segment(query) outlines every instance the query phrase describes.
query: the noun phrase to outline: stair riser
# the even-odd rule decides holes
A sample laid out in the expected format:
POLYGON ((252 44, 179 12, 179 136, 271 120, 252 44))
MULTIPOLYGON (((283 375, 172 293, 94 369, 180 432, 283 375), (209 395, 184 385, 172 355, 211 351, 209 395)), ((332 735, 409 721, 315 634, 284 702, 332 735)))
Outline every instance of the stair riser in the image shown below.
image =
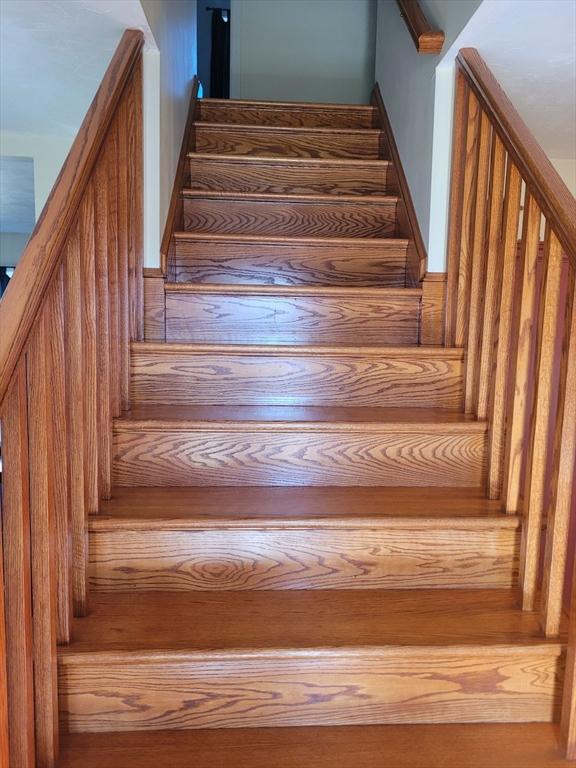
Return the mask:
POLYGON ((59 664, 59 687, 62 725, 71 731, 103 731, 315 725, 341 725, 409 723, 520 722, 550 722, 558 716, 561 690, 562 665, 559 649, 536 646, 532 648, 382 648, 377 652, 349 653, 338 656, 310 652, 299 655, 280 651, 268 657, 236 658, 222 654, 212 661, 209 653, 199 660, 188 654, 163 659, 132 654, 123 663, 117 655, 94 656, 81 662, 59 664))
POLYGON ((300 108, 264 105, 236 104, 232 103, 226 104, 207 103, 201 100, 198 105, 198 119, 206 122, 242 125, 259 125, 276 126, 368 129, 373 127, 376 116, 375 110, 371 108, 354 109, 343 109, 336 106, 312 108, 308 107, 300 108))
POLYGON ((439 528, 430 523, 396 525, 392 527, 374 525, 368 530, 351 527, 344 529, 316 530, 312 527, 300 530, 265 529, 245 530, 143 530, 94 531, 90 534, 90 586, 100 591, 176 591, 262 590, 410 588, 507 588, 513 586, 517 576, 518 530, 499 527, 495 521, 492 526, 480 523, 459 528, 456 524, 439 528))
POLYGON ((383 248, 382 243, 356 242, 345 245, 326 245, 310 243, 296 244, 280 244, 261 242, 233 242, 225 241, 176 239, 176 282, 233 284, 276 285, 372 286, 405 287, 406 248, 402 246, 383 248))
POLYGON ((183 202, 184 230, 189 231, 222 234, 236 234, 297 237, 347 237, 370 238, 395 237, 396 232, 396 201, 375 203, 330 202, 293 202, 286 200, 278 202, 267 201, 249 201, 228 199, 192 198, 185 197, 183 202))
POLYGON ((232 192, 280 194, 313 194, 380 195, 390 194, 395 185, 389 181, 388 166, 384 164, 377 168, 371 165, 349 167, 343 164, 339 166, 322 167, 315 163, 292 165, 271 161, 267 163, 247 160, 230 162, 193 157, 189 161, 189 175, 187 185, 196 190, 232 192))
POLYGON ((156 352, 132 350, 131 359, 132 372, 131 379, 132 402, 136 404, 153 403, 204 405, 230 404, 243 405, 361 406, 446 408, 458 410, 463 403, 462 359, 419 357, 417 350, 412 356, 392 357, 314 354, 306 355, 277 352, 268 355, 230 354, 220 349, 212 354, 164 350, 156 352))
POLYGON ((380 132, 376 131, 331 133, 312 129, 306 131, 285 129, 278 131, 260 129, 256 127, 236 128, 208 127, 198 123, 195 127, 195 151, 203 153, 240 155, 247 156, 327 158, 362 159, 378 159, 380 152, 380 132))
POLYGON ((386 428, 366 432, 361 429, 318 430, 279 429, 274 423, 261 430, 241 429, 214 431, 203 427, 154 429, 137 423, 116 430, 114 438, 114 482, 120 486, 267 485, 298 485, 432 486, 479 487, 485 478, 486 434, 475 429, 468 432, 432 431, 427 435, 425 424, 419 431, 402 434, 386 428))
POLYGON ((166 340, 177 342, 259 344, 326 344, 337 343, 357 345, 360 339, 363 344, 386 345, 417 345, 421 298, 417 296, 374 297, 318 296, 228 295, 224 294, 173 292, 166 292, 166 340))

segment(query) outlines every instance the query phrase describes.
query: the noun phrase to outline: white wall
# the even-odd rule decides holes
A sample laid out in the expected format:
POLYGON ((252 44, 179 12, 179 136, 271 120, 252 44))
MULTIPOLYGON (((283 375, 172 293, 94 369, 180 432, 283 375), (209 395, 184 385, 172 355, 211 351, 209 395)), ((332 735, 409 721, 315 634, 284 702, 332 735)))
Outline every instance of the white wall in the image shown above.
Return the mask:
POLYGON ((231 98, 363 103, 368 102, 373 83, 376 7, 375 0, 231 0, 231 98))
MULTIPOLYGON (((433 135, 435 106, 436 69, 442 56, 418 54, 404 22, 400 15, 396 0, 379 0, 378 7, 376 57, 376 79, 379 83, 410 189, 423 238, 428 247, 429 271, 441 271, 443 267, 443 256, 439 260, 431 247, 429 235, 431 224, 430 210, 432 179, 433 135)), ((458 35, 480 4, 481 0, 421 0, 421 6, 430 22, 445 32, 445 50, 458 35)), ((446 113, 450 124, 451 113, 449 105, 446 113)))
POLYGON ((192 79, 197 70, 196 25, 196 0, 140 0, 160 53, 149 55, 145 65, 145 74, 148 79, 156 82, 158 87, 146 90, 144 107, 150 118, 144 125, 151 153, 157 146, 160 152, 155 159, 151 156, 148 170, 145 174, 145 189, 149 196, 147 207, 148 215, 156 207, 159 213, 157 222, 147 219, 145 231, 145 241, 149 244, 145 251, 145 266, 157 266, 159 262, 159 247, 168 211, 191 94, 192 79), (150 103, 159 98, 159 103, 154 106, 150 103), (159 168, 157 177, 155 169, 159 168))

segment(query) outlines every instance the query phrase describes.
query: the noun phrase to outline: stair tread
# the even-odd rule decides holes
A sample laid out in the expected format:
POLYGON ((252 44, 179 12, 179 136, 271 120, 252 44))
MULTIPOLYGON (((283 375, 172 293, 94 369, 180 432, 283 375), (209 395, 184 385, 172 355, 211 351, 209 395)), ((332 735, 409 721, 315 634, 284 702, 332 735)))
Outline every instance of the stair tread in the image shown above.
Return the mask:
POLYGON ((112 499, 100 503, 99 514, 90 517, 91 530, 108 530, 137 522, 139 527, 163 527, 171 521, 175 526, 205 527, 212 524, 232 526, 257 523, 269 525, 344 526, 364 524, 371 525, 376 521, 388 523, 392 520, 435 525, 442 523, 452 527, 466 525, 469 520, 474 525, 494 525, 505 528, 518 528, 518 516, 502 514, 502 501, 487 499, 482 489, 457 488, 349 487, 247 487, 114 488, 112 499))
POLYGON ((559 727, 551 723, 510 724, 483 723, 479 724, 446 724, 320 727, 208 729, 204 730, 82 734, 63 734, 59 768, 101 768, 104 764, 117 768, 190 768, 193 754, 193 764, 205 768, 282 768, 378 768, 382 766, 393 768, 566 768, 567 764, 560 746, 559 727))
POLYGON ((369 113, 373 113, 377 110, 373 105, 365 104, 357 104, 333 102, 313 102, 291 101, 262 100, 246 99, 223 99, 208 97, 204 97, 199 100, 199 104, 205 104, 227 106, 239 106, 248 108, 251 106, 272 107, 271 108, 279 107, 292 108, 299 111, 302 110, 330 110, 334 108, 353 111, 365 111, 369 113))
POLYGON ((335 205, 361 204, 370 205, 381 205, 387 203, 396 203, 401 199, 396 195, 351 195, 341 194, 337 195, 316 193, 312 194, 288 193, 276 193, 200 190, 188 187, 181 190, 182 197, 189 199, 199 199, 203 200, 214 199, 221 201, 240 201, 259 202, 263 203, 285 201, 289 203, 327 203, 335 205))
POLYGON ((73 643, 58 650, 61 663, 81 661, 83 654, 135 652, 167 654, 171 652, 253 654, 279 652, 369 653, 369 648, 406 647, 447 648, 479 646, 542 646, 558 653, 564 639, 549 641, 542 637, 538 612, 522 612, 519 589, 434 589, 391 590, 373 589, 369 590, 324 590, 229 592, 140 592, 137 601, 130 592, 98 593, 91 595, 90 615, 76 622, 73 643))
POLYGON ((462 428, 466 431, 486 431, 487 423, 478 421, 474 417, 458 411, 424 408, 391 408, 364 406, 287 406, 265 405, 226 406, 142 404, 134 407, 116 420, 115 424, 139 422, 185 423, 189 422, 224 423, 230 427, 252 424, 274 424, 275 428, 286 426, 318 425, 338 427, 342 425, 401 426, 408 428, 462 428))
POLYGON ((304 167, 326 168, 346 166, 347 167, 364 166, 371 169, 387 168, 393 165, 392 161, 386 159, 324 158, 292 157, 285 157, 279 156, 275 157, 254 155, 234 155, 204 152, 189 152, 187 156, 191 159, 205 160, 230 164, 270 165, 291 166, 299 168, 304 167))
POLYGON ((367 298, 381 299, 387 297, 410 299, 420 298, 422 294, 422 288, 405 288, 342 286, 304 285, 255 285, 202 283, 204 284, 165 282, 165 291, 175 293, 186 293, 240 295, 264 295, 292 297, 300 296, 325 297, 367 298))
POLYGON ((409 240, 405 238, 370 238, 314 236, 291 236, 269 235, 201 232, 180 230, 174 232, 174 238, 181 240, 198 240, 236 242, 248 243, 253 242, 261 243, 304 244, 309 244, 315 247, 320 246, 330 247, 331 245, 342 244, 352 245, 369 249, 377 246, 383 248, 395 248, 408 246, 409 240))
POLYGON ((342 343, 333 343, 329 345, 311 344, 274 346, 261 344, 232 344, 171 342, 157 341, 135 341, 131 343, 132 351, 142 353, 148 352, 169 354, 180 351, 196 355, 204 353, 243 354, 255 355, 260 354, 267 356, 277 353, 281 355, 352 355, 356 357, 363 356, 388 356, 396 358, 411 357, 433 358, 437 357, 461 360, 464 355, 464 349, 460 347, 449 347, 429 345, 420 347, 408 346, 390 346, 364 345, 360 347, 342 343))
POLYGON ((257 131, 272 135, 285 133, 304 134, 316 133, 320 135, 349 135, 358 136, 362 135, 371 136, 382 134, 382 128, 367 128, 331 127, 309 126, 286 126, 255 124, 223 123, 203 121, 196 120, 193 125, 203 129, 230 131, 249 133, 257 131))

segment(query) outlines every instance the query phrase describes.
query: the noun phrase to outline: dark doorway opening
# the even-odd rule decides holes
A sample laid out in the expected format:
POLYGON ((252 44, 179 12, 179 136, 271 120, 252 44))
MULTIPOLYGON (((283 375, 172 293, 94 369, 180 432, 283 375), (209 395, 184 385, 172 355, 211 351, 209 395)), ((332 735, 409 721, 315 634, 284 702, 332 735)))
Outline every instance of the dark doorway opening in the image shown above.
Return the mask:
POLYGON ((230 0, 218 0, 214 5, 198 4, 198 68, 199 78, 203 88, 203 96, 215 98, 230 98, 230 29, 231 23, 230 0))

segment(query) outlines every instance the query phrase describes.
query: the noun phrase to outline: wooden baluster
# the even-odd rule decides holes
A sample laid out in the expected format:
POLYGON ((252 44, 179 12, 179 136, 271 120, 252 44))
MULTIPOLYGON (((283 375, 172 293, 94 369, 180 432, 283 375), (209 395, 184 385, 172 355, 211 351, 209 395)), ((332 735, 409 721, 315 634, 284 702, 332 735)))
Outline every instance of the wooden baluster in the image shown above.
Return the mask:
POLYGON ((491 165, 490 198, 488 218, 486 250, 486 278, 479 362, 478 389, 476 413, 479 420, 486 420, 488 416, 495 361, 496 331, 502 270, 500 246, 503 211, 503 199, 506 170, 506 155, 504 147, 498 135, 494 131, 491 165))
POLYGON ((70 504, 72 552, 72 583, 74 612, 76 616, 86 615, 87 523, 84 465, 86 435, 83 399, 84 395, 83 368, 83 339, 81 269, 79 224, 74 224, 70 233, 67 242, 65 290, 66 294, 66 311, 67 345, 66 351, 67 397, 69 432, 69 450, 70 504))
POLYGON ((128 175, 129 225, 128 229, 129 243, 129 265, 131 293, 130 300, 131 339, 143 340, 143 283, 142 198, 142 130, 141 93, 141 61, 135 68, 131 82, 127 86, 126 97, 127 101, 128 159, 127 171, 128 175))
POLYGON ((32 597, 30 551, 30 519, 27 398, 25 361, 22 360, 13 376, 12 383, 3 402, 1 415, 3 476, 2 485, 2 517, 4 587, 6 624, 9 629, 6 640, 8 697, 8 716, 10 731, 10 765, 25 768, 32 768, 35 764, 34 693, 32 639, 32 597))
POLYGON ((488 185, 490 165, 490 155, 492 132, 490 121, 483 111, 481 117, 478 159, 477 186, 474 223, 472 230, 471 273, 468 331, 465 384, 465 413, 475 413, 477 400, 480 338, 486 271, 486 219, 488 200, 488 185))
POLYGON ((66 407, 67 396, 65 347, 66 343, 65 320, 64 277, 62 266, 55 277, 47 298, 46 309, 48 327, 50 383, 52 409, 51 413, 52 425, 49 448, 53 464, 53 478, 54 508, 57 542, 57 555, 56 559, 58 594, 57 635, 59 644, 70 642, 73 610, 71 575, 71 564, 72 556, 69 533, 70 520, 69 509, 68 465, 68 429, 66 407))
POLYGON ((545 244, 543 288, 538 336, 539 343, 536 380, 537 386, 532 424, 529 456, 527 461, 524 521, 522 529, 521 564, 521 584, 523 592, 523 609, 533 611, 536 597, 547 474, 547 463, 552 411, 554 404, 554 363, 561 293, 562 269, 562 247, 548 225, 545 244))
POLYGON ((454 122, 453 129, 453 144, 451 168, 450 214, 447 252, 447 281, 445 318, 445 344, 453 347, 455 340, 458 272, 459 266, 462 225, 462 206, 464 175, 464 167, 466 155, 466 140, 469 87, 459 65, 456 69, 454 122))
POLYGON ((473 91, 470 91, 468 99, 468 120, 466 144, 466 154, 464 172, 464 184, 462 192, 462 220, 456 309, 455 342, 456 347, 462 347, 466 344, 468 326, 472 257, 473 225, 475 213, 478 167, 478 158, 481 112, 478 101, 473 91))
POLYGON ((517 247, 521 184, 520 175, 515 165, 509 162, 507 172, 504 206, 501 256, 502 262, 502 276, 498 330, 498 343, 496 353, 496 365, 493 382, 493 403, 489 442, 488 495, 491 499, 498 499, 502 493, 503 473, 503 463, 505 448, 505 435, 509 386, 509 364, 512 342, 515 278, 517 262, 517 247))
POLYGON ((107 188, 107 171, 105 158, 101 153, 95 169, 95 252, 97 327, 98 405, 98 485, 101 498, 110 498, 111 490, 112 439, 111 414, 111 391, 110 346, 109 339, 110 323, 108 260, 107 188))
POLYGON ((52 412, 52 374, 50 364, 48 331, 46 317, 42 314, 32 334, 27 353, 28 412, 29 418, 29 461, 30 493, 33 641, 36 754, 37 763, 44 768, 55 766, 58 752, 58 711, 56 654, 57 608, 56 557, 57 556, 53 490, 54 462, 51 452, 52 412))
POLYGON ((98 446, 98 367, 96 285, 94 221, 95 213, 95 198, 93 186, 91 182, 87 187, 79 212, 81 247, 81 279, 82 325, 83 342, 82 346, 83 364, 82 379, 83 383, 84 421, 85 440, 84 445, 84 485, 86 501, 86 511, 88 515, 98 511, 99 496, 98 446))
POLYGON ((506 512, 515 513, 519 510, 522 474, 529 436, 527 420, 529 415, 532 368, 537 322, 538 286, 537 275, 540 235, 541 212, 536 201, 527 190, 524 205, 524 215, 521 259, 523 263, 522 288, 520 304, 519 327, 515 369, 513 405, 508 440, 508 464, 505 476, 504 494, 506 512))
POLYGON ((569 273, 563 346, 559 399, 555 432, 555 445, 551 496, 546 517, 546 543, 544 561, 542 600, 543 624, 546 636, 557 636, 560 632, 563 602, 563 594, 568 548, 568 539, 576 470, 576 328, 575 273, 572 268, 569 273))
POLYGON ((118 191, 117 168, 117 131, 115 121, 109 128, 105 151, 107 178, 107 247, 110 315, 109 324, 110 349, 111 399, 111 409, 113 417, 118 417, 121 412, 120 337, 120 305, 118 255, 119 251, 118 240, 118 191))
POLYGON ((3 549, 2 532, 0 528, 0 765, 5 766, 9 766, 9 734, 8 711, 8 688, 7 665, 7 642, 6 619, 4 601, 4 593, 5 589, 3 567, 2 563, 3 559, 3 549))
POLYGON ((129 363, 130 341, 130 291, 128 245, 128 196, 126 168, 128 161, 128 153, 126 127, 126 103, 123 97, 118 106, 116 125, 117 125, 117 146, 118 154, 116 171, 118 188, 118 285, 120 301, 119 327, 120 345, 120 368, 121 402, 122 410, 127 410, 129 406, 129 363))
POLYGON ((571 596, 571 601, 569 621, 569 629, 563 687, 563 697, 561 715, 561 736, 566 752, 566 759, 571 760, 576 760, 576 559, 572 563, 571 596))
POLYGON ((121 142, 126 147, 126 163, 121 170, 125 172, 127 201, 126 214, 127 251, 128 255, 128 277, 129 327, 130 339, 134 340, 137 336, 136 321, 136 253, 135 230, 135 171, 134 167, 135 151, 135 105, 133 100, 132 83, 127 83, 122 99, 124 103, 124 113, 125 119, 121 126, 122 137, 121 142))

